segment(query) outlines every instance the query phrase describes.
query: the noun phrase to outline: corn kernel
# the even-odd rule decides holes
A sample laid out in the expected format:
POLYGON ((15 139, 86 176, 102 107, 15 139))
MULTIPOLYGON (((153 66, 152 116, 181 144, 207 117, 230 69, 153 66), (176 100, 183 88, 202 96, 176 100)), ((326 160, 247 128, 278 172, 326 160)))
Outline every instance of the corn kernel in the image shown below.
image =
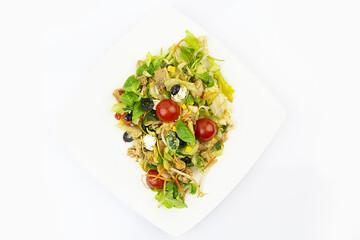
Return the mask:
POLYGON ((154 147, 154 152, 153 150, 154 155, 154 159, 157 163, 158 151, 155 149, 157 149, 156 144, 154 147))
POLYGON ((181 106, 183 110, 187 109, 187 108, 186 104, 182 104, 181 106))
POLYGON ((120 118, 119 123, 121 125, 123 125, 124 124, 120 118))
POLYGON ((176 130, 176 126, 173 126, 172 129, 175 133, 176 130))
POLYGON ((167 66, 169 67, 167 68, 169 72, 175 73, 176 69, 175 67, 170 65, 171 66, 167 66))
POLYGON ((191 153, 192 148, 189 146, 188 145, 185 149, 185 152, 189 153, 190 151, 191 153))

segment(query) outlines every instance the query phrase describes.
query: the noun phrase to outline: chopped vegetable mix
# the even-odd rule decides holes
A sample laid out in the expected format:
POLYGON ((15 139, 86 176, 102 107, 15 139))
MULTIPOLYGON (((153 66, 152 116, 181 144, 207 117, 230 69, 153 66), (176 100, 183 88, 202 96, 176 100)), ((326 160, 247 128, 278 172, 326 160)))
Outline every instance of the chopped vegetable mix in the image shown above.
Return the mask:
POLYGON ((111 110, 118 122, 117 126, 124 131, 123 140, 127 143, 132 142, 132 146, 128 148, 127 155, 137 160, 142 168, 146 173, 146 182, 150 189, 157 193, 155 197, 159 205, 168 208, 186 208, 185 197, 187 193, 191 195, 203 196, 202 187, 203 179, 194 178, 194 172, 205 173, 214 165, 224 149, 224 143, 227 139, 227 134, 234 126, 232 121, 230 104, 233 100, 234 91, 221 74, 221 67, 219 62, 224 61, 208 56, 207 41, 205 36, 195 37, 191 32, 186 31, 185 38, 173 45, 166 51, 158 55, 152 55, 149 51, 144 58, 136 63, 136 74, 128 77, 121 88, 114 90, 113 95, 117 102, 112 106, 111 110))

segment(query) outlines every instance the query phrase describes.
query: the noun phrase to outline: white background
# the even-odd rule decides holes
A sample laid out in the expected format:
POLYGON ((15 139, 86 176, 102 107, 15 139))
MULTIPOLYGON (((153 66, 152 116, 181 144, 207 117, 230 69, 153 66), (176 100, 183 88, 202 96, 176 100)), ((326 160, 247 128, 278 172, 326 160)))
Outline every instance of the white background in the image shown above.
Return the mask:
POLYGON ((0 239, 171 239, 171 237, 144 220, 107 191, 76 163, 53 134, 52 124, 66 100, 76 91, 80 81, 106 52, 129 30, 146 15, 166 2, 197 22, 222 42, 247 64, 278 98, 288 111, 288 117, 272 143, 246 177, 224 201, 203 221, 180 239, 360 239, 360 117, 359 113, 360 97, 360 6, 358 1, 283 0, 221 1, 98 1, 64 0, 60 1, 11 1, 0 6, 0 53, 1 107, 0 204, 0 239))

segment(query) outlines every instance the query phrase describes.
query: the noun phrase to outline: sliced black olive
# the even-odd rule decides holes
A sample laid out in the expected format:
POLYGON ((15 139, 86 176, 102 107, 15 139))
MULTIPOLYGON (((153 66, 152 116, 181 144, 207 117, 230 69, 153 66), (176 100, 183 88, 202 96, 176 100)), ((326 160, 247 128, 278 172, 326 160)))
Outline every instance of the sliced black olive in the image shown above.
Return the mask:
POLYGON ((126 142, 132 142, 134 140, 131 135, 127 132, 125 132, 123 136, 123 140, 126 142))
POLYGON ((187 144, 187 143, 179 138, 178 138, 180 141, 179 148, 184 148, 187 144))
POLYGON ((154 107, 154 103, 152 99, 150 98, 145 98, 141 100, 141 107, 143 111, 149 111, 154 107))
POLYGON ((172 64, 168 64, 167 63, 166 68, 169 66, 175 66, 172 64))
POLYGON ((132 112, 128 112, 125 116, 125 120, 128 121, 132 121, 132 112))
POLYGON ((188 164, 189 163, 191 163, 191 158, 188 156, 185 157, 181 159, 181 160, 188 164))
POLYGON ((170 91, 172 95, 176 95, 180 90, 181 86, 180 88, 180 85, 176 84, 177 85, 173 85, 171 88, 171 91, 170 91))

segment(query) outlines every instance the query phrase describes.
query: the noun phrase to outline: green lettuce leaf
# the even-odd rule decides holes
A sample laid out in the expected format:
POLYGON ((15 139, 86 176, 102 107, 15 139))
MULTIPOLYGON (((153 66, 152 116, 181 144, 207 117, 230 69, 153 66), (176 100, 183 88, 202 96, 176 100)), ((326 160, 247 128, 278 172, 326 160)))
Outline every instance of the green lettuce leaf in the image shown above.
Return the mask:
POLYGON ((185 46, 180 46, 180 50, 185 53, 191 55, 193 55, 195 51, 193 48, 183 47, 185 46))
POLYGON ((167 170, 169 170, 170 166, 170 162, 174 162, 174 160, 172 156, 171 155, 171 151, 169 147, 165 147, 164 152, 163 160, 164 168, 167 170))
POLYGON ((134 103, 139 101, 140 99, 140 98, 136 93, 130 92, 125 92, 125 93, 120 96, 122 97, 120 97, 123 102, 126 106, 130 106, 132 107, 134 103))
POLYGON ((160 56, 162 57, 158 57, 154 60, 153 60, 147 70, 148 73, 152 75, 160 66, 163 61, 163 60, 165 56, 165 55, 160 56))
POLYGON ((144 71, 149 67, 145 64, 144 64, 136 70, 136 75, 138 76, 142 76, 144 71))
POLYGON ((137 79, 136 79, 134 75, 130 76, 125 82, 123 88, 126 91, 137 92, 138 89, 141 83, 141 81, 137 79))
POLYGON ((204 55, 205 54, 201 51, 197 53, 195 59, 191 65, 190 70, 192 71, 196 71, 198 67, 201 62, 202 59, 204 55))
POLYGON ((196 168, 201 172, 205 171, 203 169, 205 166, 205 160, 200 156, 195 156, 197 157, 193 157, 192 160, 193 163, 196 168))
POLYGON ((159 155, 158 154, 157 161, 159 165, 162 165, 163 163, 163 158, 159 155))
POLYGON ((192 195, 196 193, 197 188, 195 184, 194 183, 190 183, 189 186, 189 193, 192 195))
POLYGON ((196 50, 200 49, 199 48, 199 42, 198 40, 190 31, 186 30, 186 37, 184 39, 187 44, 192 48, 196 50))
POLYGON ((145 112, 141 107, 141 102, 136 102, 134 106, 133 112, 132 115, 132 122, 137 125, 138 125, 140 118, 145 112))
POLYGON ((207 87, 211 87, 214 86, 214 81, 213 77, 207 72, 205 72, 201 74, 195 73, 194 74, 203 81, 203 83, 207 85, 207 87))
POLYGON ((149 51, 146 56, 146 58, 144 62, 145 63, 147 67, 149 67, 152 60, 152 56, 149 51))
POLYGON ((176 125, 176 132, 178 137, 185 142, 192 143, 196 142, 195 141, 195 137, 187 127, 181 120, 179 120, 176 125))
POLYGON ((220 65, 214 62, 216 61, 214 60, 219 61, 225 61, 223 60, 217 59, 210 57, 212 56, 207 56, 207 61, 208 61, 210 66, 209 71, 212 72, 220 71, 220 65))
POLYGON ((125 112, 126 112, 126 105, 123 103, 116 103, 116 105, 115 103, 111 109, 111 112, 119 113, 121 114, 125 112))
POLYGON ((180 57, 186 61, 188 63, 192 62, 191 61, 188 55, 183 52, 181 52, 180 55, 180 57))
POLYGON ((177 187, 174 183, 173 181, 174 180, 170 181, 162 191, 159 191, 155 198, 159 203, 158 207, 160 207, 162 205, 166 207, 167 208, 173 208, 171 207, 180 208, 184 208, 188 206, 180 199, 180 198, 177 187))
POLYGON ((149 164, 148 162, 147 167, 149 169, 157 169, 157 166, 155 165, 149 164))
POLYGON ((190 94, 187 99, 186 104, 189 104, 190 105, 194 103, 194 100, 192 96, 190 94))

